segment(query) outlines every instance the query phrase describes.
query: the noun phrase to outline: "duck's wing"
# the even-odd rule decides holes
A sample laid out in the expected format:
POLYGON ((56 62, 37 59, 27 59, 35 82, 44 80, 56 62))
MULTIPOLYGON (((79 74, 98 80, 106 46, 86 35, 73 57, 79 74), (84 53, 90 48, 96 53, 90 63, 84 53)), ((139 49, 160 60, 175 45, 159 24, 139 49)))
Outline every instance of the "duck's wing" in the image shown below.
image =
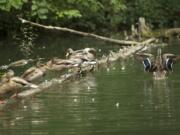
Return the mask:
POLYGON ((35 71, 36 69, 36 67, 32 67, 28 69, 22 74, 22 76, 20 77, 24 78, 28 75, 35 71))
POLYGON ((163 61, 164 69, 168 71, 172 71, 173 65, 174 64, 178 61, 180 60, 180 55, 175 55, 170 53, 167 53, 163 54, 163 58, 162 56, 163 61))
POLYGON ((139 61, 143 63, 144 69, 146 71, 150 72, 155 68, 154 61, 154 56, 152 54, 148 53, 136 53, 135 56, 135 58, 139 61))
POLYGON ((23 85, 21 86, 26 86, 32 88, 38 88, 38 86, 34 84, 30 83, 23 79, 19 77, 13 77, 11 80, 18 84, 23 85))

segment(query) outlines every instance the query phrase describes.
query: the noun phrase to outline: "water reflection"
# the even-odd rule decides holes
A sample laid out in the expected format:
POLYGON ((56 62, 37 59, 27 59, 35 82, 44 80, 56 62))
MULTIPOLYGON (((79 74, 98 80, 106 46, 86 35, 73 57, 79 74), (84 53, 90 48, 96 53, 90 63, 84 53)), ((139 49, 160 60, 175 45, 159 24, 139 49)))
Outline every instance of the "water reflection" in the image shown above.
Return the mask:
MULTIPOLYGON (((175 65, 175 71, 169 79, 162 81, 152 81, 152 76, 148 74, 144 74, 142 65, 135 62, 131 59, 117 62, 105 68, 101 68, 93 74, 90 74, 83 78, 71 80, 62 84, 52 82, 52 86, 32 98, 29 98, 9 106, 0 111, 0 134, 4 135, 14 134, 12 135, 29 134, 80 134, 84 135, 95 134, 121 134, 125 135, 129 134, 138 135, 167 134, 167 130, 171 134, 175 134, 180 133, 179 127, 180 117, 179 118, 180 110, 180 91, 179 93, 180 83, 179 70, 177 70, 180 66, 179 64, 175 65)), ((50 58, 55 56, 62 57, 64 56, 63 51, 70 47, 74 48, 75 41, 71 41, 69 37, 64 41, 58 38, 56 45, 51 38, 51 42, 46 44, 45 38, 42 38, 42 43, 38 41, 34 58, 38 55, 44 58, 50 58), (43 45, 48 48, 38 50, 38 45, 41 49, 43 45)), ((13 61, 22 58, 22 54, 13 48, 10 54, 9 48, 3 47, 0 55, 4 57, 0 60, 1 65, 6 63, 10 57, 13 61)), ((83 38, 75 38, 76 43, 78 39, 80 45, 76 44, 77 49, 85 47, 83 43, 88 43, 94 45, 92 42, 82 42, 83 38)), ((47 74, 46 79, 49 80, 60 75, 56 73, 52 74, 47 74)), ((102 52, 109 51, 109 44, 107 48, 103 48, 102 52)), ((176 51, 180 51, 179 45, 176 50, 172 47, 168 48, 176 51)), ((100 49, 103 47, 98 45, 100 49)))
POLYGON ((162 80, 158 81, 154 80, 144 81, 144 104, 142 104, 143 107, 148 116, 149 116, 149 112, 151 115, 150 114, 151 123, 148 123, 152 125, 157 125, 160 127, 172 126, 172 128, 175 124, 174 107, 173 97, 174 99, 173 92, 173 86, 172 81, 171 81, 167 79, 166 80, 162 80))

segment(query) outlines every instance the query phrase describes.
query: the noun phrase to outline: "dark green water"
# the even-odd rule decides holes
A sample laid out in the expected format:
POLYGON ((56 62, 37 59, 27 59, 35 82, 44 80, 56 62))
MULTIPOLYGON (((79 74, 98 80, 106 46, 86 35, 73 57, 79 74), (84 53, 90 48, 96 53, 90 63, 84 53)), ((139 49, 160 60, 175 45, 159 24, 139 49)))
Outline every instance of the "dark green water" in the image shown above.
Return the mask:
MULTIPOLYGON (((110 70, 103 68, 81 79, 70 82, 67 82, 62 85, 55 85, 43 92, 31 98, 28 98, 1 109, 0 114, 0 135, 72 135, 153 135, 180 135, 180 63, 177 63, 174 68, 174 72, 165 81, 153 81, 152 76, 148 74, 144 73, 142 65, 136 62, 132 57, 124 62, 120 61, 110 66, 110 70)), ((33 54, 28 57, 40 57, 51 58, 54 56, 64 57, 63 51, 70 47, 79 49, 85 47, 94 47, 97 49, 102 48, 102 52, 107 52, 108 49, 116 49, 119 47, 110 45, 88 39, 73 37, 75 38, 61 38, 55 39, 44 37, 37 41, 35 47, 37 48, 33 54)), ((19 51, 17 47, 13 45, 14 43, 3 41, 0 46, 0 64, 6 64, 10 61, 21 59, 27 57, 19 51), (4 43, 11 44, 9 49, 4 43)), ((171 45, 162 49, 165 53, 168 49, 170 53, 180 54, 180 42, 178 43, 171 43, 171 45)), ((20 74, 25 69, 13 69, 20 74)))

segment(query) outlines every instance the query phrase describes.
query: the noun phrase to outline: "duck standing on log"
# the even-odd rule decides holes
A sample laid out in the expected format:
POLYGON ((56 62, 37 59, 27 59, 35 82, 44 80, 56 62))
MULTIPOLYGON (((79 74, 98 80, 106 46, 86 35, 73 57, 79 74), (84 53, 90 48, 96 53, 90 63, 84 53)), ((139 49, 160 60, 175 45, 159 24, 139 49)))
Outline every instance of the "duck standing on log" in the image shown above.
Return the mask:
POLYGON ((64 69, 67 68, 79 67, 81 65, 86 62, 86 63, 90 64, 94 62, 92 61, 95 61, 96 51, 94 48, 86 48, 81 50, 73 51, 70 47, 67 51, 66 55, 66 59, 62 59, 56 58, 56 57, 47 62, 47 66, 48 66, 50 70, 57 70, 59 71, 64 69))
POLYGON ((46 71, 48 70, 48 66, 45 64, 39 64, 35 67, 31 67, 24 72, 21 77, 26 80, 26 81, 31 82, 40 78, 45 75, 46 71))
POLYGON ((37 88, 38 86, 34 84, 30 83, 23 79, 19 77, 15 76, 14 77, 14 72, 11 70, 10 69, 7 73, 2 76, 0 84, 0 103, 3 103, 3 100, 8 97, 9 97, 9 93, 10 95, 15 94, 16 94, 17 97, 17 95, 19 90, 25 87, 33 88, 37 88))
POLYGON ((81 67, 84 66, 92 66, 94 68, 95 63, 96 65, 96 50, 93 48, 87 48, 80 50, 73 51, 70 47, 67 51, 66 56, 66 58, 70 59, 68 60, 80 61, 82 62, 78 63, 79 70, 81 73, 81 67))
POLYGON ((161 49, 158 49, 157 55, 156 58, 151 54, 147 53, 136 53, 136 58, 143 63, 144 67, 144 70, 147 72, 153 73, 153 75, 156 80, 165 79, 168 74, 173 71, 173 64, 175 64, 179 59, 180 61, 180 55, 176 55, 169 53, 162 54, 161 49))
POLYGON ((94 61, 96 56, 96 50, 93 48, 86 48, 81 50, 73 51, 70 47, 67 51, 66 56, 66 58, 71 59, 78 59, 76 58, 81 59, 85 61, 94 61))
POLYGON ((48 60, 47 65, 50 71, 51 70, 55 70, 60 71, 67 68, 77 67, 79 63, 80 64, 82 61, 79 59, 74 59, 70 60, 66 59, 60 59, 55 57, 53 58, 49 61, 48 60))

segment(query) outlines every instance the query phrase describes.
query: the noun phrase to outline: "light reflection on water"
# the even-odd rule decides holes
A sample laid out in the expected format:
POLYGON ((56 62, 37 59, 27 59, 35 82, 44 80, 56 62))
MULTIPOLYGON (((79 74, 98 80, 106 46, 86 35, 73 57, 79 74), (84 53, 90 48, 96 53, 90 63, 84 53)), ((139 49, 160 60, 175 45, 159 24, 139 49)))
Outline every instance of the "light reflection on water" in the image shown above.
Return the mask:
MULTIPOLYGON (((180 132, 179 128, 180 116, 180 94, 179 90, 180 86, 180 80, 178 68, 180 67, 180 64, 176 64, 175 71, 168 79, 161 81, 154 81, 151 75, 144 73, 143 69, 141 64, 133 60, 135 59, 129 59, 125 61, 119 61, 116 63, 109 65, 108 70, 105 68, 101 68, 93 73, 88 75, 84 78, 72 80, 61 85, 56 84, 41 93, 8 106, 4 108, 0 111, 0 134, 4 135, 9 134, 18 135, 23 134, 32 134, 36 135, 41 134, 45 135, 48 134, 57 134, 68 135, 72 134, 76 135, 97 134, 124 134, 142 135, 147 134, 151 135, 168 134, 179 134, 180 132)), ((176 47, 176 51, 180 48, 176 47)))

